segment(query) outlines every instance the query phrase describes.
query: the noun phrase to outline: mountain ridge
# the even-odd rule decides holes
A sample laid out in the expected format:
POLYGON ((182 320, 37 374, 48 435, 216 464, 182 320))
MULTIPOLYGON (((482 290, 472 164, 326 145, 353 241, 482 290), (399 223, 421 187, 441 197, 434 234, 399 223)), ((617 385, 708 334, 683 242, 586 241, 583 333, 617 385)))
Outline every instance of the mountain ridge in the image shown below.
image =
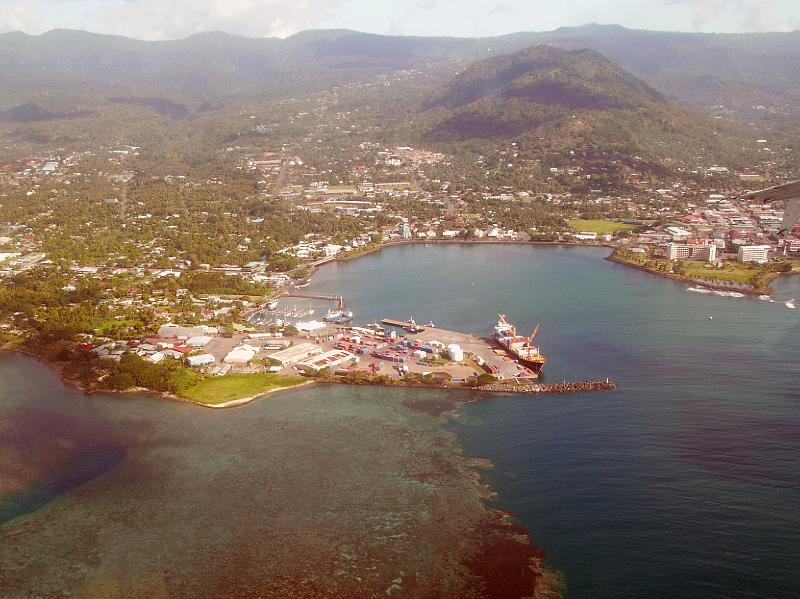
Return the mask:
POLYGON ((588 25, 541 32, 521 32, 486 38, 395 36, 364 33, 345 29, 304 31, 285 38, 253 38, 222 32, 206 32, 175 40, 150 41, 62 28, 34 36, 18 32, 0 33, 0 109, 36 100, 37 95, 59 91, 71 81, 102 89, 105 94, 153 95, 159 91, 176 102, 218 94, 217 88, 276 94, 346 82, 393 71, 438 65, 452 73, 471 63, 496 54, 511 53, 539 43, 570 49, 588 48, 597 50, 665 95, 688 106, 705 107, 720 103, 745 110, 761 104, 791 111, 800 101, 800 73, 795 65, 800 61, 800 31, 781 33, 748 33, 724 34, 647 31, 612 25, 588 25))

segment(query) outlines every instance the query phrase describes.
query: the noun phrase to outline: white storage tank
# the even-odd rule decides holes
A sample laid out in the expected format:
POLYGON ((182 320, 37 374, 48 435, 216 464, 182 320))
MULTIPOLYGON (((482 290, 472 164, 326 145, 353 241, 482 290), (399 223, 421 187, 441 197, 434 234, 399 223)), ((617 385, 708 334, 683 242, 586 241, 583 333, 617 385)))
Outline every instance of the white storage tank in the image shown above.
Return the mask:
POLYGON ((463 361, 464 357, 464 353, 460 345, 456 344, 451 344, 447 346, 449 358, 453 361, 459 362, 463 361))

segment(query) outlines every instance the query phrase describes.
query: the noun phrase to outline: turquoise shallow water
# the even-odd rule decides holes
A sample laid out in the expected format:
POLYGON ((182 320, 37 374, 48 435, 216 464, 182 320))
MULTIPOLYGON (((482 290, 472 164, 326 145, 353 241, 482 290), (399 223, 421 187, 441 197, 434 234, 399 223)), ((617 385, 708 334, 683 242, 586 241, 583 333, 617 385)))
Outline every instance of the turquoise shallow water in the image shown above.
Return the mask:
MULTIPOLYGON (((800 515, 797 491, 800 475, 800 312, 778 303, 695 294, 682 285, 602 260, 606 249, 511 246, 406 246, 351 262, 325 267, 315 278, 311 288, 344 293, 362 323, 383 316, 432 321, 443 327, 488 333, 497 311, 503 311, 522 328, 543 323, 538 339, 549 360, 546 381, 612 377, 621 387, 614 393, 525 398, 499 397, 465 407, 458 429, 469 453, 490 457, 498 467, 487 476, 501 495, 499 504, 510 508, 548 554, 552 564, 565 572, 570 597, 800 597, 800 515)), ((777 281, 776 296, 782 300, 800 296, 800 276, 777 281)))
MULTIPOLYGON (((385 317, 432 320, 440 326, 488 334, 500 310, 523 328, 542 322, 538 340, 548 356, 547 381, 611 377, 621 385, 617 392, 528 398, 501 396, 465 406, 454 426, 470 454, 492 458, 497 467, 486 475, 499 494, 498 505, 510 508, 567 578, 569 597, 800 597, 800 514, 796 490, 800 479, 800 311, 752 299, 734 299, 688 293, 682 285, 602 260, 607 250, 563 247, 431 245, 394 248, 347 263, 325 265, 308 289, 344 293, 361 323, 385 317)), ((302 500, 302 496, 276 497, 270 476, 298 476, 294 488, 302 490, 325 474, 328 460, 348 444, 350 425, 365 413, 364 425, 376 429, 382 418, 401 418, 396 406, 378 410, 375 402, 409 392, 331 387, 302 390, 222 413, 139 397, 87 398, 63 388, 46 368, 20 356, 0 356, 0 451, 1 464, 14 468, 9 476, 37 483, 0 496, 0 530, 14 545, 14 556, 0 550, 0 561, 20 573, 33 572, 37 589, 76 589, 88 572, 108 573, 123 589, 153 572, 183 573, 186 592, 213 589, 204 561, 234 551, 260 552, 263 533, 282 521, 282 502, 302 500), (321 466, 300 473, 281 469, 276 452, 308 451, 321 466), (343 414, 325 408, 334 399, 343 414), (218 502, 240 507, 219 512, 218 502)), ((776 284, 779 298, 800 297, 800 276, 776 284)))

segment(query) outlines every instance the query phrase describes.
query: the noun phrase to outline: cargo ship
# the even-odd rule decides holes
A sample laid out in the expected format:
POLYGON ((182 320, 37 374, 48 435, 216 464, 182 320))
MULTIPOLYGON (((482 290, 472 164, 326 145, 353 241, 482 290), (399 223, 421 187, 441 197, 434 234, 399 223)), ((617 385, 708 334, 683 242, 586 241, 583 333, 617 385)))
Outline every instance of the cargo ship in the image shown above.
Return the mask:
POLYGON ((518 335, 516 327, 508 322, 505 315, 498 314, 499 319, 493 333, 493 341, 504 350, 513 358, 532 371, 535 376, 539 376, 547 360, 540 350, 538 346, 533 345, 533 341, 539 330, 538 324, 529 337, 518 335))

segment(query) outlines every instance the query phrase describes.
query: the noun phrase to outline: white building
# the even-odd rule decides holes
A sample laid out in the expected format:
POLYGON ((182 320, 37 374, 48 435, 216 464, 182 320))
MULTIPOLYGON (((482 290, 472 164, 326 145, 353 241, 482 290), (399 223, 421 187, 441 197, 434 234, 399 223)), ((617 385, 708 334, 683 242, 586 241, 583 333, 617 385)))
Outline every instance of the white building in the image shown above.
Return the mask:
POLYGON ((595 241, 597 238, 597 232, 580 232, 572 235, 575 239, 586 241, 595 241))
POLYGON ((342 245, 331 244, 327 244, 329 245, 324 246, 323 250, 325 257, 332 257, 337 255, 342 249, 342 245))
POLYGON ((160 362, 165 359, 166 355, 162 352, 155 352, 146 358, 146 360, 154 364, 156 364, 160 362))
POLYGON ((212 364, 215 362, 215 357, 210 354, 201 354, 193 356, 188 356, 186 359, 186 364, 191 367, 197 367, 212 364))
POLYGON ((717 246, 713 244, 685 244, 671 243, 667 245, 666 254, 667 260, 684 260, 688 259, 712 262, 716 261, 717 246))
POLYGON ((315 355, 322 354, 322 349, 318 346, 311 343, 301 343, 269 355, 270 358, 282 366, 286 366, 291 365, 315 355))
POLYGON ((692 259, 697 260, 702 260, 710 262, 716 262, 717 245, 713 244, 703 245, 702 244, 689 246, 690 248, 692 259))
POLYGON ((687 240, 691 234, 691 232, 687 230, 673 226, 669 226, 666 230, 670 235, 675 242, 687 240))
POLYGON ((166 338, 187 338, 196 336, 211 335, 216 334, 219 330, 215 327, 211 327, 203 325, 195 326, 183 326, 171 323, 169 324, 165 324, 159 327, 158 336, 166 338))
POLYGON ((248 364, 256 356, 257 348, 247 345, 242 345, 231 350, 224 358, 223 362, 227 364, 248 364))
POLYGON ((668 260, 679 260, 688 259, 690 256, 690 250, 688 245, 675 243, 668 243, 667 246, 667 252, 666 256, 668 260))
POLYGON ((212 338, 204 335, 194 336, 187 339, 186 344, 187 347, 204 347, 209 344, 212 340, 212 338))
POLYGON ((742 262, 753 262, 761 264, 768 262, 768 253, 771 249, 770 246, 764 245, 753 245, 751 246, 743 245, 739 247, 738 254, 738 260, 742 262))
POLYGON ((326 368, 332 369, 342 365, 349 365, 359 362, 359 357, 347 351, 338 349, 334 349, 298 362, 296 365, 299 369, 309 372, 318 372, 326 368))

